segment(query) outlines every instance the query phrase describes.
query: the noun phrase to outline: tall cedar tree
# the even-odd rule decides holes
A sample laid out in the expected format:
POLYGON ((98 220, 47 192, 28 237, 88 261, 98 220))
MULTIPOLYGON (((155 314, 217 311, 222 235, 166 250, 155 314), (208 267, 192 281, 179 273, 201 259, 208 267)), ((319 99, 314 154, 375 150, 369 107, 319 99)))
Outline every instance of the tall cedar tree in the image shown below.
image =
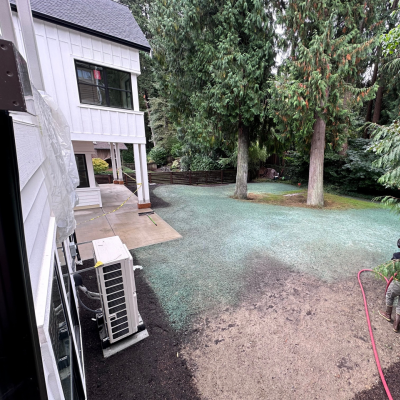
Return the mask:
MULTIPOLYGON (((354 78, 357 74, 357 64, 366 57, 374 39, 359 43, 359 28, 354 21, 353 12, 354 2, 333 0, 306 1, 288 0, 285 9, 280 16, 285 25, 287 38, 292 45, 291 54, 282 73, 272 87, 271 112, 284 135, 293 132, 298 142, 303 142, 310 153, 310 160, 307 205, 324 206, 323 187, 323 169, 327 127, 332 135, 334 142, 338 142, 340 134, 346 130, 346 122, 350 111, 349 102, 355 107, 374 95, 374 88, 366 88, 358 89, 354 84, 354 78)), ((361 2, 359 8, 362 13, 361 2)))
POLYGON ((264 124, 267 116, 267 88, 275 58, 273 17, 270 4, 265 0, 194 0, 190 2, 183 0, 156 0, 157 5, 153 13, 153 51, 162 68, 159 78, 164 80, 164 87, 171 105, 174 122, 185 129, 188 135, 192 135, 200 142, 219 140, 237 140, 238 152, 236 187, 234 197, 242 199, 247 198, 248 158, 249 145, 264 124))

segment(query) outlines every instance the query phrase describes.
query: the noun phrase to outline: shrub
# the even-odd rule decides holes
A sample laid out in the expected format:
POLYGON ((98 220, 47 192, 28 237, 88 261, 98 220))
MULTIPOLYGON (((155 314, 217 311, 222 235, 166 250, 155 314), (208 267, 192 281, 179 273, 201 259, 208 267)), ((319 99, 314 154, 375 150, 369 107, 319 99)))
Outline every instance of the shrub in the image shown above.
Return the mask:
POLYGON ((93 166, 95 175, 96 174, 99 174, 105 171, 109 168, 109 166, 107 162, 99 158, 93 158, 92 161, 93 166))
POLYGON ((166 164, 167 158, 168 155, 166 150, 164 148, 160 147, 155 147, 153 148, 152 148, 148 155, 150 159, 154 161, 157 165, 162 165, 166 164))
POLYGON ((190 170, 195 171, 207 171, 220 169, 220 165, 215 161, 209 157, 208 156, 196 155, 193 159, 190 165, 190 170))
POLYGON ((173 156, 175 158, 179 158, 182 154, 182 145, 179 143, 177 143, 173 145, 171 149, 171 156, 173 156))

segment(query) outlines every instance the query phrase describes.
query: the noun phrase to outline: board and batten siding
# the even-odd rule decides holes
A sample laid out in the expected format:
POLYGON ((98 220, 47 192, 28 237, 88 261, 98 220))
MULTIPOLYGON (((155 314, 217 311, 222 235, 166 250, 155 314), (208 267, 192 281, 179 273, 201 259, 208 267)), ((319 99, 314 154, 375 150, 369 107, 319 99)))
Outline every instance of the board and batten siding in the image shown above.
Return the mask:
MULTIPOLYGON (((138 50, 45 21, 34 19, 34 24, 46 93, 50 94, 67 118, 71 131, 72 140, 82 140, 146 144, 144 121, 144 113, 139 111, 139 104, 137 84, 137 77, 140 73, 139 52, 138 50), (83 104, 80 103, 74 60, 79 60, 125 71, 131 73, 134 110, 127 110, 83 104)), ((13 19, 20 53, 25 57, 25 53, 19 21, 17 13, 13 12, 13 19)))
POLYGON ((34 299, 37 298, 44 251, 48 234, 51 215, 50 205, 48 199, 48 193, 45 182, 45 171, 42 165, 45 158, 42 148, 40 138, 40 131, 36 123, 36 117, 19 116, 18 113, 12 114, 17 153, 19 172, 22 208, 24 224, 24 229, 27 253, 29 264, 30 275, 34 299))

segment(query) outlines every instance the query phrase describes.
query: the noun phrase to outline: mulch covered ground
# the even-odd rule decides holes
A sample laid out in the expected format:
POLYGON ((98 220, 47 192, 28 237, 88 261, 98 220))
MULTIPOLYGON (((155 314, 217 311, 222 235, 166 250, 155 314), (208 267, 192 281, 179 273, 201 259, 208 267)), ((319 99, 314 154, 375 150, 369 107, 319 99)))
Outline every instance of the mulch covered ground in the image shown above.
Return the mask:
MULTIPOLYGON (((400 372, 400 362, 394 364, 387 369, 383 371, 386 381, 392 396, 394 400, 400 399, 399 370, 400 372)), ((363 391, 357 394, 354 398, 354 400, 387 400, 387 396, 382 383, 380 382, 371 389, 363 391)))
MULTIPOLYGON (((142 271, 136 269, 135 273, 139 310, 149 333, 149 337, 122 352, 108 358, 104 360, 96 323, 92 321, 93 315, 88 311, 81 308, 80 312, 83 340, 84 359, 87 383, 88 400, 138 399, 143 400, 172 399, 193 400, 198 399, 197 391, 193 384, 191 372, 187 368, 186 361, 179 355, 181 344, 179 337, 169 325, 156 296, 143 277, 142 271)), ((95 272, 83 272, 84 283, 89 290, 98 292, 95 272)), ((97 308, 99 304, 82 296, 83 301, 88 307, 97 308)), ((80 269, 93 266, 93 260, 87 260, 80 269)))

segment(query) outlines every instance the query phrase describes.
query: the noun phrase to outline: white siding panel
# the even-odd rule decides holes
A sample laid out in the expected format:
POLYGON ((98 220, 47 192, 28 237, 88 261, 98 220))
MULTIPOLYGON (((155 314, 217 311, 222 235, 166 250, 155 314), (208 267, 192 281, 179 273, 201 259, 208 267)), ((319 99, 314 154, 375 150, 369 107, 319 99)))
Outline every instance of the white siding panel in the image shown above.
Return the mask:
POLYGON ((35 203, 35 207, 30 215, 34 213, 37 213, 36 218, 31 218, 29 216, 24 225, 25 231, 25 236, 27 247, 30 275, 33 293, 36 294, 39 280, 47 234, 50 220, 50 208, 47 199, 47 191, 45 196, 38 197, 35 203), (30 242, 33 237, 34 241, 31 244, 30 242), (44 202, 41 205, 40 202, 44 202), (28 246, 29 241, 29 248, 28 246))
POLYGON ((45 185, 45 177, 42 168, 38 168, 29 180, 21 191, 21 202, 22 210, 24 221, 29 214, 35 202, 41 189, 42 191, 42 186, 45 185))
POLYGON ((121 55, 121 49, 119 45, 113 45, 112 48, 113 63, 116 67, 120 67, 122 66, 121 55))
POLYGON ((93 127, 93 133, 96 134, 103 134, 102 124, 101 117, 101 111, 99 110, 94 109, 90 109, 92 125, 93 127))
POLYGON ((117 112, 116 112, 112 112, 110 113, 111 125, 111 131, 113 134, 118 133, 120 134, 121 130, 120 127, 119 114, 122 114, 117 112))
POLYGON ((131 69, 140 71, 139 56, 139 52, 132 49, 129 49, 131 62, 131 69))
POLYGON ((40 131, 36 126, 15 122, 14 123, 15 138, 19 168, 20 187, 23 188, 42 163, 44 159, 44 157, 40 140, 40 131))
POLYGON ((102 41, 103 58, 103 62, 105 63, 112 64, 112 55, 111 44, 105 41, 102 41))
MULTIPOLYGON (((87 108, 82 108, 80 109, 81 115, 82 124, 83 128, 82 129, 83 133, 91 134, 93 131, 94 130, 92 125, 91 114, 91 110, 87 108)), ((77 131, 75 130, 74 130, 75 132, 77 131)))
POLYGON ((81 41, 79 33, 76 32, 71 30, 70 33, 71 45, 72 49, 72 53, 73 55, 78 57, 82 57, 83 54, 82 49, 81 41))
POLYGON ((136 121, 136 117, 133 113, 133 115, 128 115, 128 128, 129 136, 137 136, 136 121))
POLYGON ((128 114, 124 113, 118 113, 119 117, 120 125, 120 132, 121 136, 128 136, 128 114))
MULTIPOLYGON (((50 216, 50 207, 48 201, 48 193, 45 184, 43 182, 29 211, 28 215, 24 216, 24 220, 25 237, 28 259, 31 253, 37 237, 39 232, 45 239, 47 228, 40 232, 40 227, 44 225, 47 227, 50 216)), ((21 193, 21 196, 29 196, 32 195, 28 192, 23 190, 21 193)))
POLYGON ((93 55, 93 59, 96 61, 101 62, 103 61, 102 52, 102 45, 101 40, 100 40, 96 38, 92 38, 93 55))
POLYGON ((90 36, 83 34, 81 36, 82 48, 83 52, 83 56, 84 58, 93 59, 93 53, 91 40, 90 36))
POLYGON ((140 118, 137 114, 135 117, 136 127, 135 132, 135 136, 143 137, 145 134, 144 122, 144 118, 140 118))
POLYGON ((48 39, 47 41, 50 54, 52 55, 51 60, 51 64, 54 80, 54 84, 57 95, 57 102, 64 115, 67 119, 70 126, 72 122, 70 112, 68 93, 66 78, 63 65, 63 60, 61 52, 59 40, 55 39, 48 39))
POLYGON ((102 110, 103 111, 100 111, 102 127, 103 129, 103 134, 107 134, 109 135, 114 133, 112 131, 111 128, 110 113, 111 112, 102 110))

